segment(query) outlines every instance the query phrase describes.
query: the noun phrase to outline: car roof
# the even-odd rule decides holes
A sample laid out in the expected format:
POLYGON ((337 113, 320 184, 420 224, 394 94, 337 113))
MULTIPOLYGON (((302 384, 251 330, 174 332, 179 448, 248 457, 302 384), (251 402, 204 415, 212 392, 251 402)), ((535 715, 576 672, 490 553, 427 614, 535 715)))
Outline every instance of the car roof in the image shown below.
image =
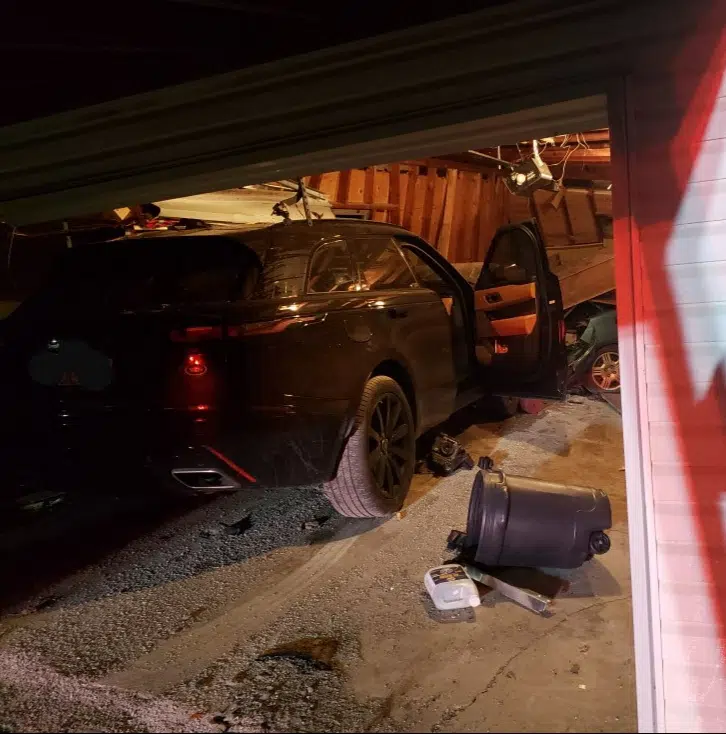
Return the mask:
POLYGON ((277 248, 298 250, 311 249, 320 243, 338 236, 354 235, 361 236, 379 234, 416 236, 409 231, 399 226, 387 223, 370 221, 339 219, 318 219, 309 223, 303 219, 269 225, 247 225, 204 228, 179 231, 159 230, 143 231, 110 241, 116 243, 124 241, 133 242, 149 239, 156 239, 168 240, 183 237, 217 237, 237 240, 243 243, 252 239, 269 236, 277 248))

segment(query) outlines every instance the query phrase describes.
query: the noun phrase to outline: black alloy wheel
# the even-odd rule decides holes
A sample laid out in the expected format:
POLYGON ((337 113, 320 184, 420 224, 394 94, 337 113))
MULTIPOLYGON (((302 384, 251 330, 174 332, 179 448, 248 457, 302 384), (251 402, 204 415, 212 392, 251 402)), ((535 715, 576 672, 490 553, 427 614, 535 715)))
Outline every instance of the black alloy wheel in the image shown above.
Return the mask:
POLYGON ((375 481, 384 497, 394 498, 400 493, 402 482, 406 476, 407 468, 413 460, 413 451, 408 438, 413 429, 408 420, 407 412, 403 408, 402 400, 396 393, 385 393, 379 399, 374 408, 368 430, 369 465, 375 481))
POLYGON ((384 374, 369 379, 364 388, 355 418, 355 428, 345 444, 334 477, 323 485, 323 492, 337 511, 346 517, 384 517, 397 511, 402 507, 413 476, 415 460, 416 434, 414 417, 406 394, 395 380, 384 374))

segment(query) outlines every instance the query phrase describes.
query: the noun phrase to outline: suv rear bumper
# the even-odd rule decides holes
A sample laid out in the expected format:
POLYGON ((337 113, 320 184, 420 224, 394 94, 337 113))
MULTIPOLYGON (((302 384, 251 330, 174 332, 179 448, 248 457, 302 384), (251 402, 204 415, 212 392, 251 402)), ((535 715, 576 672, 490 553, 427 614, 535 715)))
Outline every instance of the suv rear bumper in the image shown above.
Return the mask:
POLYGON ((8 493, 0 498, 0 505, 36 489, 72 488, 89 480, 122 484, 138 481, 146 472, 169 487, 180 490, 205 491, 314 484, 327 480, 332 476, 344 438, 350 426, 347 400, 331 401, 301 401, 282 407, 250 409, 233 417, 210 409, 183 411, 112 411, 52 418, 26 415, 20 423, 15 422, 0 434, 0 461, 8 493), (202 472, 211 473, 207 481, 193 489, 184 479, 202 472))
POLYGON ((239 484, 241 488, 302 486, 321 483, 332 478, 346 437, 352 425, 348 412, 349 401, 296 400, 294 405, 251 409, 235 417, 215 423, 215 415, 205 416, 206 423, 195 424, 192 439, 187 442, 177 436, 172 451, 167 447, 147 458, 152 471, 161 479, 168 480, 170 476, 178 484, 178 470, 205 469, 219 471, 239 484))

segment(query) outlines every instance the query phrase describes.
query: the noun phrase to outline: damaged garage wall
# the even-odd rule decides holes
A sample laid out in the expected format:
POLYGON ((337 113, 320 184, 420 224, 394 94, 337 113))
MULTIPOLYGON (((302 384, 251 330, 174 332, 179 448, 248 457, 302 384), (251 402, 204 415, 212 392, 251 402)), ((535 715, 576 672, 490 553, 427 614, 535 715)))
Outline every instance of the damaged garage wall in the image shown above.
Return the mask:
POLYGON ((543 234, 552 270, 560 279, 565 309, 610 292, 615 288, 614 257, 612 233, 612 192, 608 189, 581 186, 564 188, 560 194, 542 190, 530 198, 511 195, 502 179, 494 173, 422 165, 414 161, 332 172, 305 178, 306 185, 325 193, 337 216, 351 216, 398 224, 427 240, 453 263, 481 263, 497 228, 535 218, 543 234))
POLYGON ((305 178, 306 184, 326 194, 337 213, 401 225, 430 242, 452 262, 481 262, 498 227, 531 219, 537 220, 548 248, 566 248, 570 246, 601 244, 613 238, 607 230, 612 218, 611 191, 588 188, 566 188, 561 195, 541 190, 531 199, 511 195, 500 177, 494 173, 483 174, 474 170, 432 167, 410 162, 332 172, 305 178))
POLYGON ((452 262, 475 262, 483 259, 487 247, 497 229, 510 222, 509 205, 510 196, 503 181, 494 175, 484 176, 480 173, 450 168, 445 169, 413 164, 398 163, 389 165, 327 173, 306 178, 306 183, 326 194, 333 204, 333 209, 354 211, 374 220, 398 224, 427 240, 452 262))
POLYGON ((533 198, 522 200, 527 202, 529 216, 537 219, 547 247, 551 248, 598 243, 609 233, 612 239, 612 192, 608 190, 594 190, 590 188, 582 188, 568 187, 557 193, 544 190, 536 191, 533 198))

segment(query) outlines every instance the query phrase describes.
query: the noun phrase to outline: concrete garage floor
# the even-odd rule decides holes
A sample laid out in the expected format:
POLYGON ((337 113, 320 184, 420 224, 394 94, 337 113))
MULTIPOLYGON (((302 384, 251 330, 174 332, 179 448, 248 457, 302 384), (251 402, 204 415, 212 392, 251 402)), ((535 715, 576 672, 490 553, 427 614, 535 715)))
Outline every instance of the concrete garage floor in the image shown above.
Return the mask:
POLYGON ((491 592, 469 621, 441 623, 431 618, 422 583, 423 572, 449 558, 444 543, 451 528, 463 529, 473 473, 463 472, 443 480, 418 475, 409 508, 401 519, 365 522, 332 517, 317 528, 303 524, 332 514, 314 488, 221 497, 161 525, 92 566, 76 572, 11 610, 0 622, 0 731, 224 731, 636 731, 629 574, 620 417, 604 403, 578 397, 533 416, 523 414, 502 423, 483 422, 473 409, 456 416, 447 429, 457 434, 474 457, 489 453, 505 471, 606 488, 610 494, 614 516, 611 552, 563 575, 572 582, 549 618, 537 616, 491 592), (269 648, 313 637, 315 663, 299 657, 258 657, 269 648), (241 535, 226 527, 250 514, 252 526, 241 535))

